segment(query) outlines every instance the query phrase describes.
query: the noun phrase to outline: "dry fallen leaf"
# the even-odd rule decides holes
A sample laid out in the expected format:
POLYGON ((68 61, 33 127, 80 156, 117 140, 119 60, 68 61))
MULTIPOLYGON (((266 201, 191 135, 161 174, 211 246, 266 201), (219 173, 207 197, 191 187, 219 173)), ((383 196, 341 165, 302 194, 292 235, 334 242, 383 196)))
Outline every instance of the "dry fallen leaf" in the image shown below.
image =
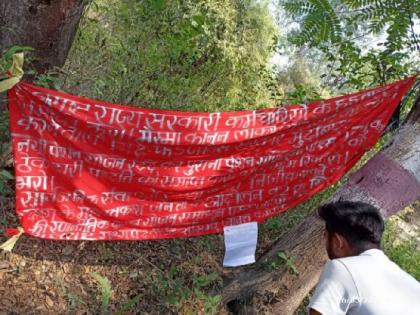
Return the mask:
POLYGON ((54 303, 51 298, 47 295, 45 301, 46 299, 46 303, 50 308, 53 307, 54 303))

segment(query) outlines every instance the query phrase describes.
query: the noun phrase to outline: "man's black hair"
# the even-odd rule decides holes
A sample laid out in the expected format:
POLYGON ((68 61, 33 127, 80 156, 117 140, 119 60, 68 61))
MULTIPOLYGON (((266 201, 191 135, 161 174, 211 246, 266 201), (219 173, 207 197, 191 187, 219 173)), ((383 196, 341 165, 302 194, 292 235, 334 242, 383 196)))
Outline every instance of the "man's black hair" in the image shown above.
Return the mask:
POLYGON ((334 232, 343 236, 357 255, 366 250, 373 248, 380 248, 381 239, 384 228, 384 222, 380 212, 377 208, 369 204, 362 202, 343 201, 341 202, 336 202, 323 205, 318 210, 318 214, 326 222, 326 229, 331 236, 334 232))

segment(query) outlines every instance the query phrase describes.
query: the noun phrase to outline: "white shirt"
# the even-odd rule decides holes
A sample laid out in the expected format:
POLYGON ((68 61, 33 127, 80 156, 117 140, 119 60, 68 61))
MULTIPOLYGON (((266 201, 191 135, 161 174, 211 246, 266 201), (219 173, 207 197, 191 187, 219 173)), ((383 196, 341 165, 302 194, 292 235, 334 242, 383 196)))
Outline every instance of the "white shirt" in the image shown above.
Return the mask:
POLYGON ((324 315, 337 315, 341 314, 358 315, 420 315, 420 283, 394 263, 379 249, 370 249, 356 256, 330 260, 324 267, 314 294, 309 304, 308 309, 312 308, 324 315))

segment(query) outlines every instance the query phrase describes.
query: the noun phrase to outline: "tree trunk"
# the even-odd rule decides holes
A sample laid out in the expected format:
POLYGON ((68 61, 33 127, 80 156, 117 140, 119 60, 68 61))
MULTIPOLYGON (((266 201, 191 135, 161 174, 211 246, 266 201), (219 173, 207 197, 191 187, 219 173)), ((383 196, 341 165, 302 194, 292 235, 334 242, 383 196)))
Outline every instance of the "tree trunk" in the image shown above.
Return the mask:
MULTIPOLYGON (((249 301, 255 293, 264 294, 271 291, 275 293, 276 302, 272 304, 272 314, 293 314, 309 291, 315 286, 322 268, 328 259, 326 254, 323 235, 324 225, 315 213, 309 216, 293 229, 281 237, 268 252, 263 255, 253 267, 247 269, 228 281, 222 292, 222 300, 231 310, 235 309, 237 314, 243 301, 249 301), (282 267, 274 269, 270 269, 269 263, 275 261, 278 252, 284 252, 287 256, 296 258, 295 264, 298 274, 291 273, 290 268, 282 267)), ((384 217, 388 217, 420 198, 420 96, 416 102, 407 120, 385 147, 371 159, 358 171, 331 197, 329 201, 345 200, 364 201, 372 204, 381 209, 384 217)))
MULTIPOLYGON (((0 0, 0 54, 4 53, 5 50, 13 46, 29 46, 35 49, 32 55, 33 59, 29 67, 34 68, 37 72, 42 73, 54 66, 61 67, 65 61, 72 43, 84 8, 87 1, 81 0, 0 0)), ((0 110, 5 109, 4 97, 0 105, 0 110)))
POLYGON ((0 1, 0 49, 1 51, 15 45, 26 46, 32 46, 35 50, 35 58, 33 65, 38 72, 44 71, 52 66, 63 66, 74 38, 86 1, 80 0, 15 0, 13 1, 0 1))

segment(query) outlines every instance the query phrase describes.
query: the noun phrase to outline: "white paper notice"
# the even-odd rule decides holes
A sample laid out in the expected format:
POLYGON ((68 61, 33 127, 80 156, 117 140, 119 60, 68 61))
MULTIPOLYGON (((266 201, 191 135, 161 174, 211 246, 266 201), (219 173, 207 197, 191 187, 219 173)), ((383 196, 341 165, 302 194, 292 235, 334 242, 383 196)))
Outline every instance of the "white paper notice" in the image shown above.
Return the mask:
POLYGON ((257 242, 258 234, 258 225, 256 221, 248 223, 237 225, 224 227, 225 253, 223 264, 223 266, 228 267, 232 267, 255 263, 255 254, 257 242))

